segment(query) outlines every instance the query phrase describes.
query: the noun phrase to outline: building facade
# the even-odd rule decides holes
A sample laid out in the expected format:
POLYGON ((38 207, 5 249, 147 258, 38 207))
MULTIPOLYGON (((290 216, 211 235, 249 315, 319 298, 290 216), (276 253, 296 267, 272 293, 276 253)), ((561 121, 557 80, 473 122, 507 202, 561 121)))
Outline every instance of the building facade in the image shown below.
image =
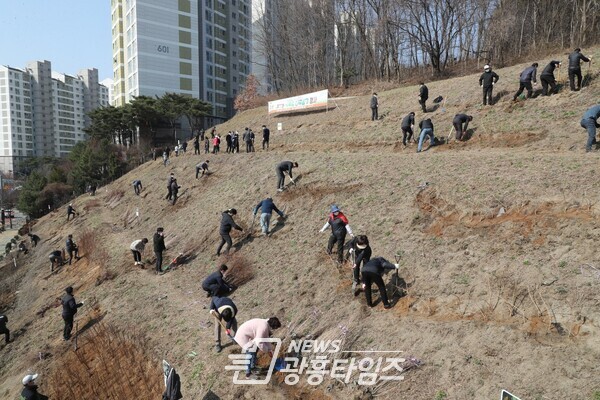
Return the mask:
POLYGON ((24 70, 7 66, 0 66, 0 133, 2 137, 2 147, 0 155, 0 172, 18 172, 20 163, 27 157, 63 157, 68 155, 74 145, 87 137, 83 129, 89 125, 86 113, 98 107, 108 105, 108 88, 98 83, 98 71, 94 69, 82 70, 75 76, 53 72, 49 61, 30 62, 24 70))
POLYGON ((213 105, 213 116, 206 121, 208 126, 225 120, 233 115, 233 100, 243 85, 250 71, 251 7, 249 0, 111 0, 113 51, 113 96, 115 105, 123 105, 136 96, 161 96, 167 93, 177 93, 196 97, 213 105))

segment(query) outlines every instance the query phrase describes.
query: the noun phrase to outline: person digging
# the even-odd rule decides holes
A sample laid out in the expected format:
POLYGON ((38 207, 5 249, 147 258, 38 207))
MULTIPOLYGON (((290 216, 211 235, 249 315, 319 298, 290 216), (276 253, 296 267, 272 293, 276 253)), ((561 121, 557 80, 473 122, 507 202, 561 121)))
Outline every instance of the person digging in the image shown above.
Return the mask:
POLYGON ((261 226, 262 234, 266 236, 270 233, 269 229, 272 212, 275 211, 281 218, 285 218, 284 213, 280 211, 274 203, 272 198, 268 197, 256 205, 253 211, 254 218, 260 208, 261 210, 260 222, 261 226))
POLYGON ((215 337, 215 351, 218 353, 222 351, 221 338, 221 331, 223 320, 226 324, 224 327, 226 335, 232 340, 238 328, 236 317, 238 311, 234 302, 229 297, 220 297, 214 296, 211 301, 209 313, 214 316, 216 320, 214 333, 215 337))
POLYGON ((207 292, 207 297, 221 297, 231 292, 233 288, 225 282, 224 277, 228 269, 227 265, 223 264, 219 268, 219 270, 212 273, 202 282, 202 289, 207 292))
POLYGON ((277 184, 277 188, 278 192, 282 192, 285 188, 285 175, 287 174, 292 182, 294 183, 293 176, 292 172, 293 168, 298 168, 299 166, 297 162, 288 161, 284 161, 277 165, 276 170, 278 180, 277 184))
POLYGON ((142 256, 143 251, 144 253, 145 246, 148 242, 148 238, 144 238, 142 239, 138 239, 131 243, 130 248, 131 251, 133 255, 134 261, 134 265, 143 267, 142 256))
POLYGON ((55 264, 56 264, 57 268, 65 264, 63 259, 62 252, 59 250, 55 250, 50 254, 49 259, 51 263, 51 273, 53 273, 55 264))
POLYGON ((270 338, 273 331, 281 327, 281 323, 277 317, 272 317, 268 319, 252 319, 243 323, 239 328, 235 335, 234 339, 246 353, 248 361, 246 368, 246 378, 251 378, 251 373, 256 364, 258 351, 267 352, 272 355, 272 348, 271 343, 260 340, 270 338))
POLYGON ((377 257, 367 262, 362 269, 363 287, 365 294, 367 304, 369 307, 373 307, 371 291, 371 286, 374 282, 378 286, 381 298, 385 309, 391 308, 391 304, 389 303, 385 284, 383 280, 383 274, 391 270, 395 270, 399 269, 399 264, 392 264, 382 257, 377 257))

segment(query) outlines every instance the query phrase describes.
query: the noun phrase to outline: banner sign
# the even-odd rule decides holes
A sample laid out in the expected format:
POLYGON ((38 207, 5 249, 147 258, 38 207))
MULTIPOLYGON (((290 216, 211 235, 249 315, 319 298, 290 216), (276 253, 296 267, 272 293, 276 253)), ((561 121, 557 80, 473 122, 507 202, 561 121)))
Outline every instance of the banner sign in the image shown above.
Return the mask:
POLYGON ((326 107, 328 103, 328 90, 324 90, 315 92, 283 99, 268 102, 268 114, 272 114, 286 112, 312 109, 322 107, 326 107))

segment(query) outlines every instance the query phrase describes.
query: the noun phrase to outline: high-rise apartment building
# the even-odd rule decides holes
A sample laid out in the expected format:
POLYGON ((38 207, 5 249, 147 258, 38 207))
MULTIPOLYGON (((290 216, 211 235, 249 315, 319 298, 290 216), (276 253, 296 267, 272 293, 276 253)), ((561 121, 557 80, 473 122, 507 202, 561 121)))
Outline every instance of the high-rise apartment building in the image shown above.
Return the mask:
POLYGON ((177 93, 196 97, 213 105, 213 115, 205 122, 210 125, 230 118, 233 114, 233 100, 243 86, 250 69, 251 8, 250 0, 111 0, 114 86, 113 95, 115 105, 123 105, 135 96, 161 96, 167 93, 177 93))
POLYGON ((86 135, 83 130, 88 124, 86 113, 98 107, 108 105, 108 88, 98 83, 98 71, 94 69, 82 70, 75 76, 53 72, 49 61, 30 62, 25 69, 21 69, 0 65, 0 133, 2 137, 0 156, 0 170, 4 172, 18 171, 20 161, 28 157, 40 156, 61 157, 66 156, 77 142, 85 140, 86 135))

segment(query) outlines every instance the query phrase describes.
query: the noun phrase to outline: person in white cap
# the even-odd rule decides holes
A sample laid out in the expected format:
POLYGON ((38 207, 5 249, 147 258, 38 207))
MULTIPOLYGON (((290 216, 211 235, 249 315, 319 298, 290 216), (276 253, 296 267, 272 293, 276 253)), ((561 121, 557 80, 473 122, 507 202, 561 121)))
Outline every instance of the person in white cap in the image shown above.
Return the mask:
POLYGON ((490 65, 484 65, 484 73, 480 76, 479 81, 480 87, 484 88, 483 89, 483 105, 485 106, 488 102, 492 106, 493 87, 499 79, 499 77, 496 73, 492 71, 490 65))
POLYGON ((327 246, 327 254, 332 255, 333 246, 337 243, 337 260, 339 265, 343 264, 343 249, 347 232, 354 239, 354 236, 346 216, 345 216, 337 205, 331 205, 331 211, 325 224, 319 232, 323 232, 330 227, 332 231, 327 246))
POLYGON ((49 398, 37 392, 38 386, 34 383, 38 376, 38 374, 29 374, 22 379, 22 383, 24 387, 21 393, 21 399, 26 400, 46 400, 49 398))

